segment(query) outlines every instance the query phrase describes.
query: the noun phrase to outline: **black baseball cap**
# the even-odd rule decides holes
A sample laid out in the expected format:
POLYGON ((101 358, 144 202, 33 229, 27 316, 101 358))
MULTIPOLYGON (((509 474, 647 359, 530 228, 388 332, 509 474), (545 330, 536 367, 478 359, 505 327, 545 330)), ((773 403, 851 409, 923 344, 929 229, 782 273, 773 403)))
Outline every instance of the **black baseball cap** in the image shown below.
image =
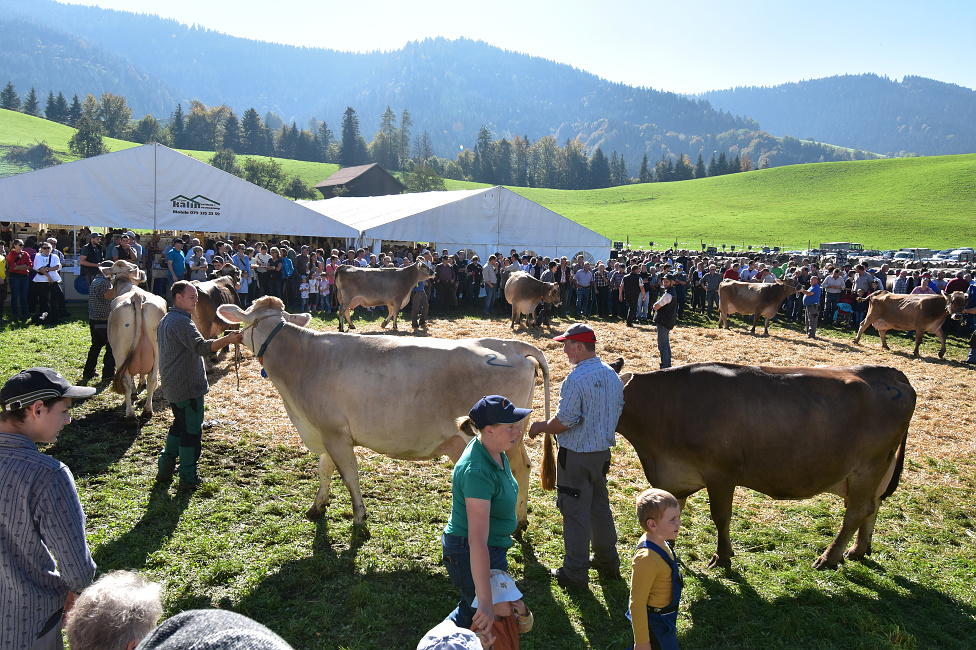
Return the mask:
POLYGON ((29 406, 39 400, 46 400, 56 398, 74 398, 79 399, 91 397, 96 392, 95 388, 71 385, 61 374, 50 368, 36 367, 21 371, 9 379, 0 390, 0 404, 3 410, 9 412, 16 411, 29 406))
POLYGON ((478 429, 483 429, 487 426, 495 424, 509 424, 522 421, 531 413, 531 409, 518 408, 508 399, 499 395, 493 395, 482 397, 469 412, 469 416, 478 429))

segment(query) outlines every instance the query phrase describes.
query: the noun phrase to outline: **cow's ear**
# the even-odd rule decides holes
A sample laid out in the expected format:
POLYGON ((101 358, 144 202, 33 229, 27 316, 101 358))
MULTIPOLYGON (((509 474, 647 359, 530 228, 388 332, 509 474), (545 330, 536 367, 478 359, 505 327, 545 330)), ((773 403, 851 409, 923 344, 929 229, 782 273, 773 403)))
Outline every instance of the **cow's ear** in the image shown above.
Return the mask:
POLYGON ((625 389, 633 377, 633 372, 626 372, 619 375, 619 377, 625 389))
POLYGON ((307 313, 295 314, 291 314, 285 313, 285 318, 290 322, 301 327, 307 326, 311 319, 311 314, 306 312, 307 313))
POLYGON ((231 323, 241 323, 245 322, 244 317, 245 313, 239 306, 230 304, 219 305, 217 310, 220 317, 231 323))

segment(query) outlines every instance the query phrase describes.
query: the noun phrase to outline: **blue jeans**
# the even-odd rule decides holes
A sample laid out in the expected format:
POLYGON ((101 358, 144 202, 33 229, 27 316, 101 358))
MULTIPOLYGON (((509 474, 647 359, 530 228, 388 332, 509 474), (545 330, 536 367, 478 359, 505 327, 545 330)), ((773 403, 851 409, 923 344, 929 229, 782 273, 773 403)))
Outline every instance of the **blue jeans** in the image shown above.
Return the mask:
MULTIPOLYGON (((472 576, 470 560, 470 549, 467 538, 451 534, 444 533, 442 538, 443 558, 451 583, 458 588, 461 598, 457 606, 448 617, 460 628, 469 629, 471 625, 475 609, 470 606, 475 597, 475 587, 472 576)), ((499 569, 507 571, 507 548, 488 546, 490 569, 499 569)))
POLYGON ((670 368, 672 360, 671 357, 671 350, 669 338, 670 329, 658 325, 656 328, 657 332, 657 340, 659 353, 661 358, 660 367, 661 369, 670 368))
POLYGON ((485 285, 486 294, 484 302, 483 313, 486 315, 490 315, 494 310, 494 306, 497 289, 497 284, 490 287, 485 285))
POLYGON ((11 309, 12 319, 18 319, 18 303, 20 306, 20 318, 26 319, 28 315, 28 307, 27 300, 30 282, 27 274, 8 272, 7 276, 11 294, 11 309))
POLYGON ((589 316, 590 314, 590 301, 591 287, 578 287, 577 292, 577 313, 589 316), (585 307, 585 313, 583 312, 585 307))

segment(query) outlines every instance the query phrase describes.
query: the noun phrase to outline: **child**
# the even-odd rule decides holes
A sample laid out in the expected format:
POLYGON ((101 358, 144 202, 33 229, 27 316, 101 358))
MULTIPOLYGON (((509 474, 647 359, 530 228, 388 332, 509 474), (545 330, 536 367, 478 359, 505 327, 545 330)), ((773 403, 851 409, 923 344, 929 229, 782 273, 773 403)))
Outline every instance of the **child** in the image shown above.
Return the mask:
POLYGON ((308 310, 309 288, 308 275, 301 275, 300 280, 299 291, 301 299, 301 309, 303 312, 308 310))
POLYGON ((657 640, 653 647, 665 650, 677 650, 676 621, 683 580, 678 568, 676 556, 673 549, 673 543, 680 527, 680 509, 677 499, 667 491, 651 488, 639 495, 636 500, 637 516, 644 533, 639 541, 633 562, 630 608, 627 615, 632 622, 635 642, 632 650, 652 650, 651 635, 657 640), (643 614, 646 608, 646 619, 643 614))
POLYGON ((316 268, 309 277, 308 285, 309 283, 308 301, 311 313, 315 313, 318 311, 319 295, 319 272, 316 268))
POLYGON ((327 313, 331 313, 330 304, 330 290, 327 274, 321 274, 319 278, 319 310, 327 313))
MULTIPOLYGON (((516 586, 513 578, 505 571, 493 568, 490 572, 490 580, 495 621, 490 634, 495 640, 490 647, 494 650, 517 650, 519 646, 518 635, 527 633, 532 629, 534 621, 533 614, 527 608, 522 600, 522 594, 516 586)), ((472 603, 472 608, 477 608, 478 600, 477 595, 472 603)))

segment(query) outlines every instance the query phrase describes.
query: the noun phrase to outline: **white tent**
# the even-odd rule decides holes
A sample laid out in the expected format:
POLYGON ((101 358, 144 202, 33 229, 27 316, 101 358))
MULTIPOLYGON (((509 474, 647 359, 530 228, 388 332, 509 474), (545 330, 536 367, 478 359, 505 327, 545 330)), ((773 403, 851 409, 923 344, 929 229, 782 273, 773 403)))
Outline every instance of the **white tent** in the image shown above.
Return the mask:
POLYGON ((375 252, 384 249, 383 242, 427 242, 454 252, 459 249, 470 249, 485 260, 490 253, 498 252, 507 255, 512 248, 522 252, 527 250, 539 255, 570 257, 582 252, 588 260, 608 258, 611 243, 609 239, 501 186, 486 189, 421 193, 372 197, 339 197, 323 200, 298 202, 321 214, 353 227, 360 232, 363 244, 372 247, 375 252))
POLYGON ((148 144, 73 162, 0 179, 0 220, 137 229, 264 233, 355 238, 360 234, 354 228, 325 217, 287 199, 160 144, 148 144))

